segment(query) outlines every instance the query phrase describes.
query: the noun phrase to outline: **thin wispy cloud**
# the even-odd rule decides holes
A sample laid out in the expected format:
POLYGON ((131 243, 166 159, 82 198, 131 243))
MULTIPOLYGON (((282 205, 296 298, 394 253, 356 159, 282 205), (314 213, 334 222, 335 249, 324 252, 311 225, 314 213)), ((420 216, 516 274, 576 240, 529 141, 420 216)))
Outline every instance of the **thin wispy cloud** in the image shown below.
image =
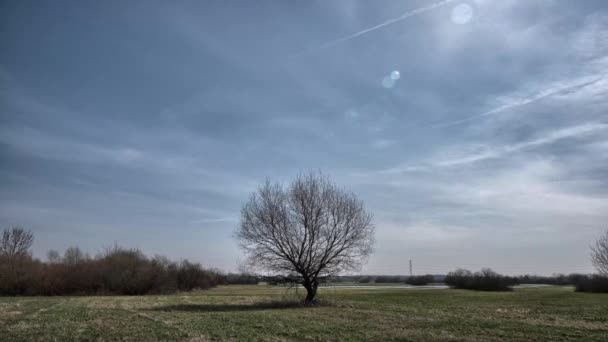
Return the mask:
POLYGON ((194 220, 193 219, 192 223, 197 224, 219 223, 226 222, 237 223, 239 218, 235 217, 221 217, 219 218, 206 218, 194 220))
POLYGON ((565 128, 550 132, 535 139, 510 145, 495 147, 489 147, 483 152, 460 157, 453 159, 438 161, 431 164, 436 167, 449 167, 473 163, 494 158, 499 158, 505 155, 532 148, 557 142, 561 140, 582 137, 597 133, 606 131, 608 128, 608 124, 602 123, 589 123, 565 128))
POLYGON ((445 0, 433 4, 408 11, 397 17, 389 19, 379 24, 359 31, 352 34, 329 41, 312 48, 303 50, 290 55, 289 58, 301 57, 309 54, 336 46, 374 31, 394 24, 415 16, 425 13, 454 2, 458 0, 445 0))
POLYGON ((526 141, 508 145, 492 146, 490 145, 482 147, 480 152, 466 154, 456 157, 435 159, 424 163, 408 165, 404 165, 379 171, 378 174, 390 174, 412 172, 428 171, 437 168, 453 167, 476 163, 490 159, 500 158, 506 155, 533 148, 554 143, 566 139, 579 138, 603 132, 608 132, 608 123, 597 122, 599 123, 589 123, 568 127, 545 133, 537 138, 526 141))
POLYGON ((588 76, 583 81, 579 80, 565 84, 560 84, 544 89, 537 93, 528 97, 512 98, 507 99, 506 103, 488 111, 482 113, 451 121, 434 124, 430 126, 431 128, 447 127, 459 125, 484 117, 501 113, 518 107, 527 105, 532 103, 552 96, 575 91, 595 84, 605 79, 605 75, 598 77, 594 77, 590 81, 588 76))

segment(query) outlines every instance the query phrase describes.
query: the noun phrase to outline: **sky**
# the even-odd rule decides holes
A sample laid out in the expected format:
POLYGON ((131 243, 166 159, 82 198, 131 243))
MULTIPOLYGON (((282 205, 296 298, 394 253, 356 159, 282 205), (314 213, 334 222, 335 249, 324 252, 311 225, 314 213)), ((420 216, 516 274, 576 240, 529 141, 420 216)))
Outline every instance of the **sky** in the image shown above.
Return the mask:
POLYGON ((22 225, 35 233, 34 255, 43 259, 50 248, 62 251, 75 244, 93 255, 116 242, 152 254, 187 259, 232 272, 244 261, 233 235, 238 226, 240 207, 265 179, 286 183, 302 172, 319 169, 339 185, 356 192, 373 214, 376 231, 375 252, 361 274, 408 274, 411 258, 415 274, 448 272, 460 267, 476 270, 486 266, 504 274, 592 272, 588 247, 608 226, 608 2, 599 1, 471 1, 134 1, 0 1, 0 226, 22 225))

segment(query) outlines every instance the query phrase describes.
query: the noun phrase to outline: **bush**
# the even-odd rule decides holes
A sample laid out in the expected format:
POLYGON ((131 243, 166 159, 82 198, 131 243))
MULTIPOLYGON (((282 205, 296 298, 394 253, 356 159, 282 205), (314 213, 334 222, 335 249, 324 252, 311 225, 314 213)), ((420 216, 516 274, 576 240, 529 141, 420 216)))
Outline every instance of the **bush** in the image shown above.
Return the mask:
POLYGON ((371 282, 373 278, 370 276, 361 276, 358 280, 359 283, 369 283, 371 282))
POLYGON ((132 295, 137 295, 157 292, 155 288, 156 280, 164 271, 160 266, 149 261, 140 251, 123 249, 116 247, 111 250, 106 251, 106 254, 99 260, 102 276, 102 290, 105 292, 132 295))
POLYGON ((533 284, 556 285, 576 285, 581 277, 586 277, 585 275, 579 274, 572 274, 568 275, 560 274, 556 274, 552 276, 522 275, 515 277, 518 283, 523 284, 533 284))
POLYGON ((0 295, 28 295, 35 294, 36 290, 40 285, 38 280, 41 272, 41 263, 34 259, 29 254, 9 256, 7 255, 0 255, 0 295))
POLYGON ((449 273, 445 278, 445 283, 453 288, 486 291, 510 291, 512 286, 518 284, 517 279, 512 277, 503 276, 495 272, 488 268, 484 268, 479 272, 473 273, 467 270, 461 269, 449 273))
POLYGON ((63 258, 54 257, 49 263, 43 263, 33 258, 28 254, 9 256, 0 254, 0 295, 83 295, 106 294, 135 295, 167 293, 211 288, 223 282, 222 276, 217 272, 204 269, 201 265, 185 260, 179 263, 172 262, 163 257, 148 258, 139 250, 122 248, 115 246, 96 258, 90 258, 75 247, 70 247, 63 258))
POLYGON ((187 291, 195 289, 206 289, 217 286, 220 282, 220 274, 204 270, 201 265, 197 263, 191 263, 187 260, 183 260, 179 265, 177 269, 177 288, 182 291, 187 291))
POLYGON ((576 284, 575 290, 578 292, 585 292, 604 293, 608 293, 608 277, 597 275, 591 276, 584 276, 579 278, 576 284))
POLYGON ((406 279, 404 283, 415 286, 422 286, 427 285, 434 282, 434 276, 432 275, 423 275, 419 276, 411 276, 406 279))
POLYGON ((375 283, 402 283, 404 279, 404 277, 400 276, 376 276, 375 279, 375 283))
POLYGON ((241 274, 229 273, 223 277, 223 281, 227 284, 244 285, 253 285, 258 284, 259 280, 259 277, 254 275, 246 274, 241 274))

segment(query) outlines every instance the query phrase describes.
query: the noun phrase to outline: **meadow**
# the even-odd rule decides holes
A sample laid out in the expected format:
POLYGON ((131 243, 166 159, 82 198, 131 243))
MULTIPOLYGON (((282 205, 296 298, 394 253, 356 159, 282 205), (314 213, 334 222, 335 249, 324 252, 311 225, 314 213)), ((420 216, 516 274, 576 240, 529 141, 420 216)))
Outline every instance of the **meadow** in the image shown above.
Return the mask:
POLYGON ((0 335, 2 341, 113 341, 117 340, 140 341, 174 340, 195 341, 223 340, 246 341, 292 341, 299 340, 322 341, 370 341, 389 340, 412 341, 606 341, 608 337, 608 294, 577 293, 570 287, 522 288, 509 292, 483 292, 448 289, 401 289, 397 288, 375 289, 320 289, 321 303, 314 307, 302 307, 297 300, 303 293, 277 286, 250 285, 246 286, 221 286, 210 290, 163 296, 108 296, 6 297, 0 298, 0 335))

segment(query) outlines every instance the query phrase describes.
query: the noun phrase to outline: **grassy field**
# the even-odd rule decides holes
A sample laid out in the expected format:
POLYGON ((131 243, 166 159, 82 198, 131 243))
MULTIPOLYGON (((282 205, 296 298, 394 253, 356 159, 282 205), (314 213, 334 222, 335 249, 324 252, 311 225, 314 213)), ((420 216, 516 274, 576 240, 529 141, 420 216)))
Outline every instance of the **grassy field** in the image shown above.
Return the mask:
POLYGON ((608 295, 576 293, 570 288, 519 289, 505 293, 492 293, 429 289, 333 289, 321 290, 322 306, 310 308, 281 304, 296 297, 282 288, 263 286, 226 286, 203 292, 166 296, 120 297, 36 297, 0 298, 0 341, 38 341, 71 340, 102 341, 118 340, 141 341, 168 340, 203 341, 212 340, 251 340, 268 341, 313 340, 364 340, 368 341, 389 340, 422 341, 494 341, 503 340, 526 341, 608 341, 608 295))

